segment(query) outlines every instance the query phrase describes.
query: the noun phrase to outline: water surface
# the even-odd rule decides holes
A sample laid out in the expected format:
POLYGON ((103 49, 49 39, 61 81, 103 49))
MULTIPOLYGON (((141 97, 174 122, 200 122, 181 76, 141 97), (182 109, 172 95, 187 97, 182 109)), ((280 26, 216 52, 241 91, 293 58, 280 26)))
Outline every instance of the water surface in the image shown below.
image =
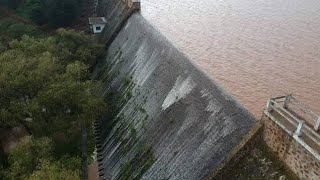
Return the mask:
POLYGON ((142 0, 142 14, 147 19, 190 58, 196 64, 234 96, 257 117, 261 116, 261 112, 269 97, 291 93, 313 108, 316 112, 320 112, 320 0, 314 0, 202 0, 198 1, 190 0, 142 0))

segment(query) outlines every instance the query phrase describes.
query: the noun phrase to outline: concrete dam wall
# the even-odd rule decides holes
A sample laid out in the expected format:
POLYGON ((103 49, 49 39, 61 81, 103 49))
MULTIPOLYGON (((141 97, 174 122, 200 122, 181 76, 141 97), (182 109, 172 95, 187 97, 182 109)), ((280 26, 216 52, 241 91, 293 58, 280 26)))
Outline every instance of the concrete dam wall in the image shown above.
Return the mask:
MULTIPOLYGON (((104 117, 96 123, 97 147, 100 179, 154 179, 158 180, 168 179, 191 180, 208 178, 219 169, 233 150, 256 123, 255 118, 217 84, 191 63, 189 59, 175 47, 137 12, 126 17, 119 15, 110 15, 107 19, 115 19, 105 28, 101 37, 101 41, 107 43, 106 55, 104 60, 97 67, 94 74, 95 79, 101 80, 103 88, 99 89, 110 105, 104 117), (113 30, 117 21, 126 21, 121 26, 118 33, 111 35, 113 30)), ((128 7, 120 0, 100 0, 99 4, 113 4, 108 6, 109 10, 115 12, 128 7), (114 2, 120 2, 116 7, 114 2)), ((105 15, 101 5, 98 15, 105 15)))
POLYGON ((100 37, 100 41, 108 45, 111 43, 126 21, 131 14, 136 10, 140 8, 140 2, 138 2, 139 6, 138 7, 136 3, 132 2, 137 0, 98 0, 98 4, 96 10, 96 12, 98 16, 105 17, 108 23, 106 24, 107 28, 105 28, 101 38, 100 37))

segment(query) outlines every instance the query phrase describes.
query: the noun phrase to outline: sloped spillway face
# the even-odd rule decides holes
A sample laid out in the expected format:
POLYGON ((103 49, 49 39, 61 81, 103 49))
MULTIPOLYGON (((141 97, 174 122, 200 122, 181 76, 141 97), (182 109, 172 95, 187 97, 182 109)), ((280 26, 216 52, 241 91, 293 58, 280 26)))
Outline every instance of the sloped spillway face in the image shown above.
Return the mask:
POLYGON ((154 28, 142 18, 140 14, 134 13, 129 19, 123 28, 107 50, 107 57, 97 71, 97 77, 105 83, 104 95, 113 103, 111 119, 106 118, 100 121, 101 130, 99 134, 99 154, 101 175, 106 179, 182 179, 187 180, 202 179, 211 175, 221 164, 232 150, 242 139, 255 123, 255 119, 243 108, 203 73, 196 68, 186 57, 173 46, 154 28))

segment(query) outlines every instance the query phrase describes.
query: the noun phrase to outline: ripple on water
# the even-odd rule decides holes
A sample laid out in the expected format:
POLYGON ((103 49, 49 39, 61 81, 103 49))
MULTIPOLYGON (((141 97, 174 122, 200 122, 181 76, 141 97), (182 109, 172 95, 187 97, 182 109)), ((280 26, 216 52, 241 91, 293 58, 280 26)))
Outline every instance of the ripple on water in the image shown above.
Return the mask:
POLYGON ((240 101, 247 108, 258 118, 267 100, 270 96, 292 93, 307 104, 313 107, 316 111, 320 112, 320 13, 320 0, 276 0, 272 1, 262 0, 245 0, 241 1, 235 0, 203 0, 199 1, 189 0, 143 0, 141 13, 167 37, 190 57, 192 61, 206 71, 211 77, 215 79, 240 101))

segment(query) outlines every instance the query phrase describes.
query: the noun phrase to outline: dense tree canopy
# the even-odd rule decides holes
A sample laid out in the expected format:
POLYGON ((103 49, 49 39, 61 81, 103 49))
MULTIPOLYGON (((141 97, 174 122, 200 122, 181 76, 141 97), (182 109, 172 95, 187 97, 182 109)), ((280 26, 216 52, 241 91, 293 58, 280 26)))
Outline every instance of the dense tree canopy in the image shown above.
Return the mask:
POLYGON ((39 24, 42 24, 46 22, 47 15, 46 13, 48 10, 48 5, 46 1, 42 0, 25 0, 24 3, 22 3, 18 10, 18 13, 23 16, 30 19, 39 24))
MULTIPOLYGON (((4 166, 0 165, 0 175, 9 179, 78 179, 80 166, 80 122, 85 122, 86 126, 91 127, 94 120, 98 118, 102 112, 106 107, 105 102, 92 91, 97 84, 89 79, 89 74, 93 67, 96 63, 96 59, 102 55, 103 47, 97 43, 90 37, 80 33, 70 30, 59 29, 56 35, 47 37, 33 37, 25 35, 17 39, 12 41, 5 46, 0 55, 0 131, 23 125, 29 130, 32 136, 28 137, 22 141, 14 151, 8 156, 7 161, 4 166)), ((92 142, 92 129, 89 128, 89 141, 92 142)), ((93 146, 90 146, 89 153, 93 153, 93 146)))
POLYGON ((9 18, 5 18, 1 20, 0 21, 0 52, 4 51, 8 46, 10 41, 11 42, 13 39, 17 39, 19 40, 21 39, 23 35, 27 35, 31 37, 37 37, 41 35, 41 32, 35 27, 34 26, 21 23, 15 21, 9 18))
POLYGON ((51 25, 56 26, 66 26, 72 23, 79 15, 80 8, 79 1, 80 0, 62 0, 58 1, 53 1, 50 6, 51 7, 48 16, 48 20, 51 25))
POLYGON ((8 159, 11 168, 5 169, 2 177, 6 179, 10 179, 14 180, 19 179, 26 179, 35 180, 50 179, 54 180, 59 179, 67 179, 72 180, 79 179, 79 174, 80 158, 67 156, 59 159, 55 159, 53 148, 53 142, 48 138, 39 138, 25 137, 14 150, 10 155, 8 159))
POLYGON ((83 0, 0 0, 0 5, 4 5, 11 8, 16 10, 19 15, 24 17, 30 19, 36 23, 41 24, 48 24, 55 27, 67 26, 75 22, 79 16, 80 9, 81 9, 80 5, 83 0))
POLYGON ((20 5, 23 0, 0 0, 0 4, 6 6, 10 8, 15 9, 20 5))

